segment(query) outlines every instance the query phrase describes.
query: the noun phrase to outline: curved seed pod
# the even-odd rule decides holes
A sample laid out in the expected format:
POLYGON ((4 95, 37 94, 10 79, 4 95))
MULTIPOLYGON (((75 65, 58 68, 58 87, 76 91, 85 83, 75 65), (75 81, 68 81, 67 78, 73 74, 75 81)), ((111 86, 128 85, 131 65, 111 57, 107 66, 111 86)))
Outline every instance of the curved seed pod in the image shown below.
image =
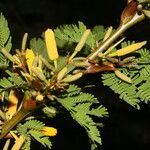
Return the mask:
POLYGON ((128 83, 132 83, 132 82, 131 78, 127 77, 126 75, 122 73, 118 70, 113 71, 115 72, 116 76, 123 80, 124 81, 128 83))
POLYGON ((36 67, 32 67, 31 70, 40 80, 45 81, 46 81, 46 77, 45 76, 41 70, 41 68, 36 67))
POLYGON ((138 3, 132 0, 132 1, 129 2, 123 11, 121 15, 121 23, 125 24, 131 20, 134 16, 136 14, 137 10, 138 3))
POLYGON ((75 49, 76 52, 77 50, 77 52, 81 50, 83 47, 91 31, 90 29, 87 29, 83 34, 80 40, 75 49))
POLYGON ((79 42, 75 48, 75 50, 71 56, 69 57, 69 61, 73 59, 76 55, 83 47, 84 46, 89 35, 91 31, 90 29, 87 29, 83 34, 79 42))
POLYGON ((115 53, 117 53, 117 56, 122 56, 128 54, 137 50, 144 46, 147 42, 148 41, 142 41, 144 42, 139 42, 128 46, 119 50, 115 53))
POLYGON ((148 10, 143 10, 144 13, 146 17, 148 17, 150 20, 150 11, 148 10))
POLYGON ((147 43, 147 41, 142 41, 144 42, 139 42, 125 47, 121 49, 120 49, 113 53, 108 55, 110 57, 119 56, 123 56, 135 51, 139 49, 147 43))
POLYGON ((78 73, 74 75, 70 75, 63 79, 62 82, 68 82, 66 83, 71 82, 72 82, 80 78, 81 76, 82 78, 83 73, 79 72, 81 73, 78 73))
POLYGON ((46 67, 54 72, 55 70, 54 66, 53 66, 44 58, 40 55, 39 58, 46 67))
POLYGON ((87 67, 85 71, 82 72, 85 74, 89 74, 101 72, 108 71, 113 71, 117 69, 113 66, 113 64, 112 63, 108 63, 107 65, 102 64, 102 65, 95 64, 91 64, 91 65, 87 67))
POLYGON ((67 71, 67 67, 65 67, 58 73, 57 78, 58 82, 59 81, 66 75, 67 71))

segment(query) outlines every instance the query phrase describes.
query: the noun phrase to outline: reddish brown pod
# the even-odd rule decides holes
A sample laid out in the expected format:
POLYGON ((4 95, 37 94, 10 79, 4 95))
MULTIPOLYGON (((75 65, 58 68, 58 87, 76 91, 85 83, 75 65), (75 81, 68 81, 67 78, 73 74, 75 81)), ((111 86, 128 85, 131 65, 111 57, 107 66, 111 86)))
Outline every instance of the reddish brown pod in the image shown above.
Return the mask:
POLYGON ((37 102, 35 100, 29 99, 31 100, 24 100, 23 103, 23 109, 27 111, 31 111, 35 109, 37 106, 37 102))
POLYGON ((137 10, 138 3, 132 0, 129 0, 127 5, 123 11, 121 15, 121 22, 122 24, 126 24, 128 22, 133 18, 136 13, 138 9, 137 10))
POLYGON ((88 66, 84 72, 84 74, 89 74, 101 72, 108 71, 115 71, 116 69, 113 65, 112 63, 102 64, 92 64, 91 62, 90 66, 88 66))

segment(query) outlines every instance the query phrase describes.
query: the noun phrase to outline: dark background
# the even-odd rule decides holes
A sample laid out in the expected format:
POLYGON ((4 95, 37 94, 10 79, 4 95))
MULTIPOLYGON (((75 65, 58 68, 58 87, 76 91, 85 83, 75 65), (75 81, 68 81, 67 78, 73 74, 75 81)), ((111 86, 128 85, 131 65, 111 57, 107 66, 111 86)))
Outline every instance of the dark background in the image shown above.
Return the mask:
MULTIPOLYGON (((14 47, 19 48, 21 44, 21 39, 24 33, 28 32, 30 37, 39 36, 47 27, 54 28, 62 24, 78 23, 78 21, 82 21, 90 28, 101 24, 106 27, 112 25, 116 28, 118 26, 121 12, 126 4, 126 0, 69 0, 71 1, 63 0, 0 0, 0 12, 3 12, 9 23, 10 29, 13 36, 14 47)), ((88 84, 92 83, 96 86, 85 90, 94 94, 108 110, 111 116, 105 120, 99 120, 104 122, 104 127, 101 131, 103 141, 102 150, 123 150, 127 149, 146 150, 150 149, 150 105, 141 103, 141 110, 137 110, 133 108, 127 104, 123 101, 119 100, 118 95, 115 95, 111 90, 106 87, 102 86, 103 83, 97 82, 100 75, 96 74, 97 75, 90 75, 86 76, 76 83, 83 87, 88 81, 88 84)), ((82 128, 74 121, 70 117, 66 112, 65 115, 59 115, 49 124, 58 128, 58 136, 54 140, 53 150, 88 150, 90 149, 87 136, 82 128)), ((129 39, 140 40, 150 40, 150 21, 144 21, 129 30, 126 34, 129 39)), ((36 143, 32 143, 33 149, 44 150, 44 148, 36 143)))

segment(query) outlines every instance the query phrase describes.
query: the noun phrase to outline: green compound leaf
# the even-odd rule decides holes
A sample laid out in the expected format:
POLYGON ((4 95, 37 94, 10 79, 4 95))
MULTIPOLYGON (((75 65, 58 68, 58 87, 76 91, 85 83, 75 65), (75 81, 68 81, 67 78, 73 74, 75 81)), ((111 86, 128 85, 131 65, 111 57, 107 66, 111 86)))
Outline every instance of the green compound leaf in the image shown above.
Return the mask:
MULTIPOLYGON (((74 43, 78 43, 80 41, 81 37, 87 28, 82 22, 78 22, 78 25, 65 25, 61 26, 54 30, 55 31, 55 35, 59 40, 63 40, 64 42, 65 43, 65 40, 68 44, 68 42, 74 43)), ((104 37, 104 28, 102 26, 98 26, 93 29, 93 33, 91 32, 88 37, 86 43, 90 48, 92 48, 96 47, 96 41, 98 41, 104 37)), ((65 44, 63 44, 65 45, 67 44, 65 44)))
MULTIPOLYGON (((12 46, 11 40, 10 31, 8 27, 8 23, 6 19, 5 18, 1 12, 0 17, 0 51, 3 47, 4 48, 8 51, 10 51, 12 46)), ((0 68, 3 68, 4 66, 4 68, 8 66, 8 61, 0 52, 0 68)))
POLYGON ((108 114, 107 109, 102 106, 102 105, 96 108, 92 106, 94 105, 92 104, 97 104, 98 102, 96 98, 93 95, 86 93, 81 92, 81 89, 79 88, 75 85, 70 85, 70 86, 67 91, 62 97, 58 99, 58 102, 62 104, 70 113, 73 119, 77 121, 86 131, 88 135, 93 146, 94 147, 96 148, 97 146, 102 144, 100 133, 100 132, 98 129, 96 122, 94 122, 91 116, 101 117, 105 117, 109 115, 108 114))
POLYGON ((23 135, 21 134, 26 135, 27 135, 29 130, 34 130, 41 131, 42 129, 45 125, 44 123, 37 120, 30 120, 24 123, 25 124, 20 124, 17 126, 17 130, 20 135, 23 135))
POLYGON ((43 56, 46 60, 49 60, 47 52, 45 43, 43 39, 39 38, 34 38, 30 40, 30 47, 34 52, 39 54, 43 56))
MULTIPOLYGON (((103 84, 107 86, 112 89, 115 93, 119 94, 120 99, 122 99, 132 106, 138 109, 140 109, 139 103, 143 100, 146 104, 149 100, 150 101, 150 93, 149 89, 150 85, 150 54, 149 50, 145 49, 141 49, 131 55, 135 57, 135 58, 134 62, 138 65, 137 66, 135 69, 131 69, 126 67, 122 67, 121 70, 124 74, 126 74, 131 77, 132 83, 130 84, 125 82, 120 79, 113 73, 107 72, 109 73, 103 73, 102 76, 102 80, 103 84)), ((124 47, 133 43, 134 42, 127 41, 129 42, 124 42, 122 43, 122 47, 124 47)))
POLYGON ((1 12, 0 17, 0 49, 5 48, 9 51, 10 51, 11 47, 11 41, 10 32, 8 26, 7 20, 5 18, 2 14, 1 12))
POLYGON ((27 121, 23 124, 19 124, 17 127, 17 131, 19 135, 25 135, 26 137, 26 143, 24 144, 22 150, 23 148, 25 149, 26 147, 29 148, 31 143, 31 138, 33 138, 39 142, 45 147, 48 147, 50 150, 52 146, 52 144, 49 138, 49 137, 44 136, 44 135, 41 131, 45 125, 43 122, 36 120, 30 120, 28 121, 27 121))
POLYGON ((30 133, 33 138, 39 142, 45 147, 48 147, 50 150, 52 146, 52 144, 50 140, 49 137, 43 137, 43 134, 40 132, 35 130, 31 130, 30 133))

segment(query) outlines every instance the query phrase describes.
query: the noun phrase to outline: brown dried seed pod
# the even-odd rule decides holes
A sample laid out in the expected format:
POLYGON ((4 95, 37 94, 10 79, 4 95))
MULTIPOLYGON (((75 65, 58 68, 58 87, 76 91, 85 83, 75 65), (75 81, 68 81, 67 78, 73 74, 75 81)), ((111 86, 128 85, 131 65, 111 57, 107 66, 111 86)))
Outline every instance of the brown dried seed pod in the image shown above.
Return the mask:
POLYGON ((134 1, 130 1, 127 5, 123 11, 121 15, 121 23, 125 24, 133 18, 137 11, 137 9, 138 3, 134 1))
POLYGON ((85 69, 84 74, 89 74, 101 72, 108 71, 113 71, 117 69, 113 66, 113 64, 112 63, 108 63, 106 64, 100 64, 102 65, 96 64, 92 64, 86 68, 86 71, 85 69))

